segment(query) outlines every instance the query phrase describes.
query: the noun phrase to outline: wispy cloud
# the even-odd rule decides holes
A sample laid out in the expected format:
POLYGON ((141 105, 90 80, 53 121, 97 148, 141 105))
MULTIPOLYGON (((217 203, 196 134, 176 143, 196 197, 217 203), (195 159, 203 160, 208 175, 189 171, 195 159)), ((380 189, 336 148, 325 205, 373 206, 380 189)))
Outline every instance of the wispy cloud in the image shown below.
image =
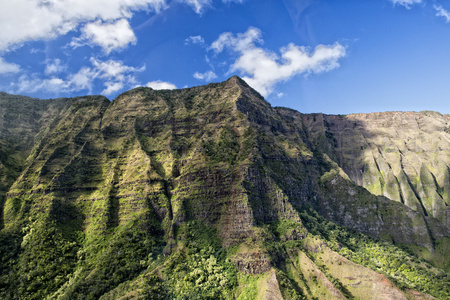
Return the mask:
POLYGON ((230 32, 222 33, 217 40, 212 43, 209 49, 213 50, 217 53, 222 52, 226 47, 232 50, 236 51, 241 52, 253 46, 254 48, 254 43, 257 42, 262 43, 261 32, 258 28, 251 27, 244 33, 239 33, 235 36, 230 32))
POLYGON ((85 90, 91 92, 94 84, 97 80, 101 80, 103 84, 104 88, 101 93, 105 95, 109 95, 118 91, 125 87, 131 87, 137 84, 134 74, 137 72, 142 72, 146 67, 137 68, 125 65, 120 61, 109 60, 107 61, 101 61, 91 57, 91 67, 82 67, 78 72, 62 77, 57 77, 55 72, 46 73, 53 76, 43 78, 38 74, 26 75, 22 75, 19 80, 11 85, 14 92, 20 93, 25 92, 30 93, 42 91, 55 94, 61 94, 85 90))
POLYGON ((197 14, 201 14, 202 13, 208 8, 212 6, 212 1, 210 0, 183 0, 181 1, 192 7, 197 14))
POLYGON ((449 23, 450 21, 450 12, 442 7, 442 5, 434 5, 434 7, 436 10, 437 11, 436 16, 440 17, 444 17, 446 22, 449 23))
POLYGON ((66 70, 66 66, 62 65, 61 60, 59 59, 47 59, 45 62, 46 66, 45 67, 45 72, 44 70, 45 75, 49 75, 56 74, 60 73, 66 70))
POLYGON ((5 62, 1 56, 0 58, 0 74, 13 73, 17 73, 21 70, 20 69, 19 65, 12 63, 5 62))
POLYGON ((197 79, 207 81, 211 81, 213 79, 217 78, 217 76, 214 72, 210 70, 211 71, 204 72, 206 73, 201 73, 197 72, 193 74, 193 77, 197 79))
POLYGON ((89 23, 82 28, 83 33, 81 37, 73 39, 70 45, 76 47, 87 45, 91 46, 96 45, 102 47, 105 53, 108 54, 112 51, 124 48, 131 44, 136 44, 137 39, 127 19, 120 19, 114 22, 103 22, 99 20, 95 22, 89 23))
POLYGON ((259 29, 251 27, 246 32, 235 35, 229 32, 221 34, 217 40, 212 43, 209 49, 219 53, 227 49, 240 55, 231 66, 230 72, 239 72, 245 75, 243 78, 247 83, 260 92, 263 96, 267 96, 273 91, 273 87, 279 82, 286 81, 299 74, 305 74, 326 72, 339 67, 339 60, 347 55, 345 47, 338 43, 331 45, 318 45, 313 51, 306 47, 296 45, 292 43, 280 49, 281 57, 275 53, 256 46, 256 43, 262 43, 261 32, 259 29))
POLYGON ((200 45, 202 46, 206 45, 205 44, 204 38, 199 35, 195 36, 191 36, 185 39, 185 45, 194 44, 200 45))
MULTIPOLYGON (((201 14, 209 8, 213 7, 212 3, 214 2, 211 0, 179 0, 179 1, 188 5, 192 7, 192 8, 197 14, 201 14)), ((222 0, 223 3, 238 3, 240 4, 244 2, 244 0, 222 0)))
POLYGON ((395 5, 400 5, 406 7, 408 9, 410 9, 412 5, 422 3, 422 0, 389 0, 395 5))
POLYGON ((156 80, 158 81, 152 81, 147 83, 146 86, 156 90, 171 89, 176 89, 177 87, 173 84, 169 82, 164 82, 160 80, 156 80))

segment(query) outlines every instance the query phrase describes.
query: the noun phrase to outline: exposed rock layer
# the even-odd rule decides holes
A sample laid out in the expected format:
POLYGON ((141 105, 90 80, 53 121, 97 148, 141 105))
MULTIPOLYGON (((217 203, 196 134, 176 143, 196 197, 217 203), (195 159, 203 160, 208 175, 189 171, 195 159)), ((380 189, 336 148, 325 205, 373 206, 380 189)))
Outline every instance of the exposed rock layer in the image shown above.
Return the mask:
MULTIPOLYGON (((70 99, 38 100, 0 93, 0 202, 2 209, 1 227, 6 231, 40 218, 51 220, 72 234, 84 236, 87 243, 134 225, 155 236, 163 236, 165 243, 164 255, 172 255, 183 240, 181 230, 188 222, 196 221, 217 230, 223 247, 274 240, 266 231, 258 229, 279 222, 289 221, 296 228, 278 237, 283 242, 304 240, 308 234, 297 211, 309 205, 333 222, 372 236, 404 244, 424 246, 433 252, 438 241, 449 237, 450 149, 450 116, 436 113, 386 113, 333 116, 318 114, 306 115, 289 109, 274 108, 237 76, 225 82, 175 91, 155 91, 148 88, 137 88, 121 95, 111 103, 104 97, 83 97, 70 99)), ((238 252, 232 259, 241 273, 256 274, 266 272, 284 260, 259 251, 238 252)), ((322 290, 336 299, 345 297, 318 268, 314 273, 321 283, 307 295, 319 297, 322 290)), ((389 284, 380 284, 399 299, 405 296, 389 284)), ((303 262, 315 266, 304 253, 299 255, 303 262)), ((273 275, 268 280, 273 284, 277 282, 273 275)), ((278 298, 281 291, 275 289, 278 298)))

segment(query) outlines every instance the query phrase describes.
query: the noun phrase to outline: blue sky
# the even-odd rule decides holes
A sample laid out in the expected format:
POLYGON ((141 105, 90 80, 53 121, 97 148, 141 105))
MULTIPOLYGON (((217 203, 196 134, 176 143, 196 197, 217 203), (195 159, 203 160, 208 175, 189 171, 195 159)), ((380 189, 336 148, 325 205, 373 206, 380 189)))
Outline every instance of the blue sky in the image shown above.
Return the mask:
POLYGON ((68 97, 92 94, 103 94, 112 100, 121 93, 137 86, 149 86, 156 89, 169 88, 181 88, 221 81, 238 74, 264 96, 272 105, 289 107, 305 113, 318 112, 337 114, 399 110, 404 111, 433 110, 450 114, 450 1, 438 0, 253 0, 0 0, 0 90, 10 93, 42 98, 68 97))

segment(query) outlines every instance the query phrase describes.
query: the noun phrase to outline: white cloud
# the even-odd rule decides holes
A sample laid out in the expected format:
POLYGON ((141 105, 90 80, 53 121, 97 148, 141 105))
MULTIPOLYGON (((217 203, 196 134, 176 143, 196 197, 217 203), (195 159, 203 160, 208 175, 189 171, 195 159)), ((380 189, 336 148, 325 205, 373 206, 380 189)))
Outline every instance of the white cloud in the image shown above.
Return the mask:
POLYGON ((450 21, 450 12, 443 8, 442 5, 434 5, 434 7, 436 10, 437 11, 436 16, 440 16, 444 17, 447 23, 449 23, 450 21))
POLYGON ((0 1, 0 44, 0 51, 11 49, 24 42, 42 39, 54 38, 75 29, 81 24, 95 20, 112 21, 125 18, 131 18, 133 11, 142 10, 150 10, 158 12, 166 7, 165 0, 57 0, 15 0, 13 1, 0 1))
MULTIPOLYGON (((169 7, 165 0, 8 0, 1 0, 0 5, 0 51, 10 50, 20 46, 24 42, 55 38, 77 29, 87 23, 94 22, 93 26, 85 28, 87 34, 101 46, 107 45, 105 49, 116 46, 116 48, 133 43, 134 39, 130 34, 130 30, 121 23, 121 29, 124 29, 123 36, 115 41, 108 32, 108 39, 99 39, 99 30, 105 32, 106 28, 99 29, 119 19, 130 19, 135 11, 144 10, 158 12, 169 7), (98 19, 108 24, 97 24, 98 19)), ((200 14, 206 9, 212 6, 212 0, 178 0, 178 2, 185 3, 194 9, 196 13, 200 14)), ((241 0, 223 0, 223 2, 234 2, 241 3, 241 0)))
POLYGON ((19 65, 12 63, 5 62, 1 56, 0 58, 0 74, 11 73, 17 73, 21 70, 20 69, 19 65))
POLYGON ((72 87, 70 88, 66 88, 61 91, 62 92, 67 92, 83 90, 88 90, 90 94, 91 93, 93 85, 93 83, 97 76, 98 72, 94 69, 87 67, 82 67, 77 73, 69 75, 67 80, 68 84, 68 87, 72 87))
POLYGON ((210 70, 211 71, 204 72, 206 73, 201 73, 197 72, 193 74, 193 77, 197 79, 207 81, 211 81, 213 79, 217 78, 217 76, 214 72, 210 70))
POLYGON ((205 9, 211 6, 211 0, 183 0, 181 1, 192 7, 197 14, 201 14, 205 9))
POLYGON ((105 84, 106 88, 100 94, 109 95, 118 91, 122 89, 124 86, 123 82, 106 82, 105 84))
POLYGON ((146 85, 146 86, 156 90, 171 89, 176 89, 177 87, 173 84, 169 82, 165 82, 158 80, 156 81, 148 82, 146 85))
POLYGON ((141 72, 145 70, 145 66, 138 68, 133 67, 125 65, 120 61, 109 60, 107 61, 100 61, 94 58, 91 58, 91 62, 97 72, 98 77, 107 79, 124 80, 127 73, 141 72))
POLYGON ((251 27, 244 33, 238 33, 235 38, 231 32, 222 33, 217 40, 212 43, 209 49, 211 49, 218 53, 223 51, 225 47, 229 47, 236 51, 241 51, 251 46, 256 42, 262 43, 261 32, 258 28, 251 27))
POLYGON ((145 70, 145 66, 138 68, 133 67, 125 65, 120 61, 109 60, 107 61, 100 61, 94 58, 91 58, 91 62, 94 67, 93 71, 95 75, 94 78, 106 79, 103 85, 107 87, 100 93, 107 95, 109 95, 121 89, 126 86, 130 87, 136 84, 136 80, 133 74, 137 72, 141 72, 145 70))
POLYGON ((199 35, 197 36, 191 36, 185 39, 185 43, 186 45, 191 44, 197 44, 203 46, 205 43, 204 38, 199 35))
POLYGON ((72 84, 68 81, 59 78, 47 78, 43 79, 39 78, 35 75, 30 77, 26 75, 22 75, 18 80, 16 84, 15 82, 12 86, 16 91, 23 92, 31 93, 44 90, 50 93, 54 93, 59 94, 57 93, 68 91, 72 91, 76 89, 70 85, 72 84))
POLYGON ((228 49, 239 54, 239 56, 231 67, 230 72, 239 72, 245 75, 243 79, 264 96, 268 95, 272 92, 273 88, 278 82, 288 80, 299 74, 305 74, 326 72, 339 67, 339 59, 345 57, 346 53, 345 47, 338 43, 331 45, 319 45, 312 51, 308 47, 298 46, 292 43, 287 46, 280 49, 281 57, 274 53, 256 46, 255 42, 262 43, 260 30, 256 28, 249 28, 247 32, 238 34, 235 36, 231 33, 223 33, 219 37, 209 48, 218 53, 228 49))
POLYGON ((103 48, 104 52, 108 55, 111 51, 127 47, 130 44, 136 44, 137 39, 129 23, 126 19, 120 19, 112 23, 110 22, 103 22, 99 20, 85 25, 82 30, 83 34, 80 38, 74 38, 71 43, 71 46, 76 47, 87 45, 97 45, 103 48))
POLYGON ((395 5, 401 5, 407 8, 408 9, 410 9, 411 5, 422 3, 422 0, 389 0, 395 5))
POLYGON ((46 65, 44 73, 47 75, 56 74, 60 73, 66 70, 66 66, 61 65, 61 60, 59 59, 49 59, 45 61, 46 65))
POLYGON ((105 87, 101 93, 105 95, 109 95, 118 91, 126 87, 130 87, 136 85, 136 81, 134 73, 143 71, 146 67, 137 68, 125 65, 120 61, 109 60, 107 61, 100 61, 94 58, 91 58, 92 67, 83 67, 76 73, 67 75, 64 79, 55 76, 48 78, 42 78, 35 74, 31 76, 25 75, 21 76, 17 82, 10 86, 17 92, 24 92, 31 93, 39 91, 44 91, 56 94, 68 93, 77 91, 86 90, 91 93, 95 81, 99 79, 104 80, 103 85, 105 87))

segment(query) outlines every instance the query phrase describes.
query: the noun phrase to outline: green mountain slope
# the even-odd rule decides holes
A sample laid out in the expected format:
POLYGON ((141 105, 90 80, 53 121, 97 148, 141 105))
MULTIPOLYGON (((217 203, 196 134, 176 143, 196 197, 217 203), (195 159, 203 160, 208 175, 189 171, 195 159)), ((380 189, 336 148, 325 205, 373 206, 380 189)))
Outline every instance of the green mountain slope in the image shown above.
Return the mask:
MULTIPOLYGON (((427 151, 405 145, 395 156, 391 148, 406 137, 370 122, 371 116, 345 116, 305 115, 288 109, 274 108, 237 76, 222 83, 173 91, 157 91, 147 88, 137 88, 121 95, 111 103, 105 98, 98 96, 51 100, 37 100, 4 94, 0 95, 2 133, 0 143, 3 197, 2 206, 0 297, 7 299, 175 299, 316 299, 353 298, 426 299, 432 296, 443 299, 450 296, 447 271, 449 267, 448 182, 448 133, 443 125, 449 117, 431 113, 416 114, 428 126, 417 134, 413 129, 411 138, 428 141, 427 151), (389 144, 375 134, 378 127, 390 133, 389 144), (422 166, 418 175, 412 171, 419 162, 422 166)), ((389 114, 377 117, 396 126, 389 114)))

